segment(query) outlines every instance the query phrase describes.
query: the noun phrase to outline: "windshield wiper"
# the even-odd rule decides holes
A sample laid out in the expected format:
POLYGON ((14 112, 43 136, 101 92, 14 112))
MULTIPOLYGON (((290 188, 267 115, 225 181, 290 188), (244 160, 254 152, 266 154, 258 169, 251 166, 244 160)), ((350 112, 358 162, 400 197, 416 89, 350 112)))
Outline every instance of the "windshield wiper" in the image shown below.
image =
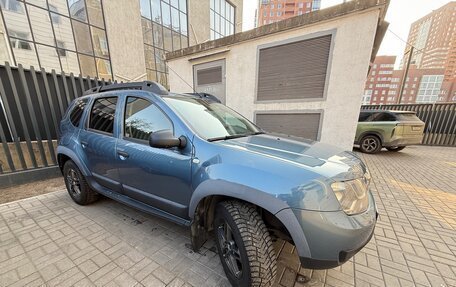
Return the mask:
POLYGON ((226 140, 238 138, 245 137, 249 136, 254 135, 264 134, 266 132, 260 131, 253 133, 241 134, 229 135, 220 137, 216 137, 207 139, 207 141, 211 142, 215 141, 226 140))

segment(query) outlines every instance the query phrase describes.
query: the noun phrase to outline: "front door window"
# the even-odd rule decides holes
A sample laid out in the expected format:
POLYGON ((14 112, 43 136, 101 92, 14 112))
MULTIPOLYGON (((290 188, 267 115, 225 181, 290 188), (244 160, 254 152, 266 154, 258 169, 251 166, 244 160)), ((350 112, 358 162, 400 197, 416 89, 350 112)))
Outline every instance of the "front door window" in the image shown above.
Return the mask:
POLYGON ((173 130, 173 125, 166 115, 155 105, 144 99, 136 97, 128 97, 126 107, 125 114, 124 133, 124 137, 139 140, 148 140, 151 133, 166 129, 173 130))

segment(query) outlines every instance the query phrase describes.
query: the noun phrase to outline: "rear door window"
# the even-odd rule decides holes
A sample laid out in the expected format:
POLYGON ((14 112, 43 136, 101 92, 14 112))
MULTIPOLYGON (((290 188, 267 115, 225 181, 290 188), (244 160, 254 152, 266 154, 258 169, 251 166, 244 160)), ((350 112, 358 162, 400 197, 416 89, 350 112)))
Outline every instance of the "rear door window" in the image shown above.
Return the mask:
POLYGON ((373 121, 396 121, 396 119, 394 115, 389 113, 384 112, 380 112, 376 114, 373 121))
POLYGON ((72 124, 76 127, 78 127, 84 111, 86 104, 87 106, 88 98, 85 98, 83 99, 76 100, 76 101, 71 112, 70 113, 70 120, 72 124))
POLYGON ((100 98, 96 99, 92 107, 90 117, 89 125, 89 129, 99 131, 104 133, 113 134, 113 130, 115 121, 115 114, 117 101, 117 97, 106 97, 104 98, 100 98))

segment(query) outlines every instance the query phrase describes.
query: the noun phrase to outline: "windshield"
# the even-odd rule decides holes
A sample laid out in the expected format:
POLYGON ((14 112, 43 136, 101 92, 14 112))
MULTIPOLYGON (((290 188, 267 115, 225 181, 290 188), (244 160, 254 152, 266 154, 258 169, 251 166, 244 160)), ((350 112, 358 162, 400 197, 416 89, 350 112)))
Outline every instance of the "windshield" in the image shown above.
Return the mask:
POLYGON ((261 133, 261 130, 248 120, 222 104, 214 102, 209 102, 199 99, 188 97, 189 98, 179 97, 162 97, 191 127, 199 136, 209 141, 220 140, 257 134, 261 133))

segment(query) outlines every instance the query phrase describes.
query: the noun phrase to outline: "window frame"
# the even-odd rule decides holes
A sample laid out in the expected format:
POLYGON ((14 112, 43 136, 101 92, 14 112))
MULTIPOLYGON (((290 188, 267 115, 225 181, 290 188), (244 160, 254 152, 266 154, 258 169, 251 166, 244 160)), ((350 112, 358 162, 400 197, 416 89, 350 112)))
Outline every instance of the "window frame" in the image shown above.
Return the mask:
MULTIPOLYGON (((211 34, 210 40, 215 40, 226 37, 236 34, 236 24, 237 6, 229 0, 220 0, 224 3, 221 5, 220 1, 218 8, 211 4, 215 1, 214 0, 210 0, 211 5, 210 6, 210 19, 214 18, 214 23, 209 26, 211 34), (231 22, 231 19, 226 17, 227 15, 227 5, 228 3, 229 17, 233 17, 233 22, 231 22), (227 23, 230 30, 232 26, 232 33, 226 31, 226 27, 227 23), (215 24, 217 18, 219 21, 219 25, 216 25, 215 24), (223 16, 221 13, 222 5, 224 10, 223 16), (223 21, 223 26, 224 32, 220 29, 223 21), (220 27, 218 28, 221 30, 216 30, 216 26, 220 27), (232 7, 232 12, 231 10, 232 7)), ((272 11, 269 13, 273 13, 272 11)))
POLYGON ((83 125, 84 121, 84 114, 87 108, 87 107, 90 103, 90 99, 88 98, 76 98, 73 104, 73 105, 69 111, 68 116, 70 123, 73 127, 77 128, 81 127, 81 122, 83 125), (81 117, 80 118, 78 122, 78 125, 74 125, 73 121, 71 120, 71 116, 77 106, 77 103, 80 101, 84 101, 86 102, 82 111, 81 117))
POLYGON ((120 100, 120 99, 119 95, 115 94, 110 94, 112 95, 106 95, 95 97, 93 99, 91 103, 90 104, 90 108, 85 125, 85 129, 90 132, 92 132, 104 135, 114 137, 116 137, 116 128, 117 124, 116 123, 116 119, 118 111, 118 107, 120 100), (117 98, 116 107, 114 115, 114 119, 113 132, 111 133, 106 132, 99 130, 91 128, 90 127, 90 122, 92 114, 92 110, 94 105, 96 101, 104 98, 117 98))
POLYGON ((9 0, 5 0, 1 2, 4 2, 5 8, 6 9, 9 11, 16 13, 23 14, 25 13, 25 9, 23 9, 24 7, 19 6, 21 5, 16 5, 19 4, 15 1, 9 0), (22 7, 18 9, 17 8, 17 7, 22 7), (14 8, 14 9, 11 8, 15 7, 14 8), (13 3, 15 4, 12 4, 13 3), (15 5, 17 6, 14 6, 15 5))
POLYGON ((167 113, 158 105, 153 101, 149 98, 141 95, 127 94, 124 99, 122 109, 122 120, 120 126, 121 129, 119 133, 119 137, 120 139, 132 142, 139 144, 146 145, 150 147, 149 142, 148 140, 143 140, 135 138, 125 136, 125 122, 127 109, 128 99, 130 97, 139 98, 147 101, 152 105, 156 106, 158 110, 162 112, 169 121, 171 123, 173 136, 174 134, 175 136, 175 127, 174 123, 167 113))
MULTIPOLYGON (((51 65, 47 65, 45 61, 41 61, 44 57, 39 55, 35 46, 48 47, 54 48, 60 51, 76 53, 77 57, 73 57, 69 63, 62 63, 59 54, 54 57, 53 61, 59 61, 59 69, 68 73, 71 72, 85 76, 104 78, 109 79, 113 79, 112 64, 111 57, 109 51, 108 39, 106 39, 106 46, 109 55, 98 57, 77 49, 74 37, 77 29, 75 29, 73 23, 80 23, 88 26, 90 37, 92 37, 91 29, 95 28, 100 29, 106 34, 106 23, 103 8, 103 3, 97 0, 95 5, 86 5, 87 3, 83 1, 86 16, 87 20, 82 20, 77 17, 73 17, 69 12, 71 3, 67 1, 47 3, 42 4, 29 1, 18 0, 20 1, 5 0, 1 2, 6 5, 0 5, 0 10, 7 11, 22 15, 22 20, 29 29, 30 37, 26 38, 15 36, 14 29, 16 25, 9 21, 4 20, 6 36, 12 47, 12 59, 13 63, 18 61, 16 50, 26 50, 30 52, 30 58, 26 59, 27 64, 48 70, 56 68, 51 65), (95 74, 90 71, 81 71, 80 55, 91 56, 95 62, 101 59, 109 61, 109 68, 108 73, 99 71, 95 65, 95 74), (30 27, 35 22, 42 19, 42 15, 49 19, 46 24, 50 34, 45 37, 50 38, 45 40, 36 38, 39 33, 30 27), (64 29, 70 31, 70 33, 64 33, 63 38, 61 32, 57 32, 56 25, 64 25, 64 29), (98 21, 91 21, 92 13, 96 7, 99 14, 98 21), (61 40, 68 44, 68 47, 59 47, 56 40, 61 40), (16 9, 10 9, 12 4, 21 6, 20 14, 16 9), (30 13, 29 8, 43 14, 34 16, 37 13, 30 13), (102 21, 102 25, 98 22, 102 21)), ((92 38, 90 43, 93 47, 92 38)))

